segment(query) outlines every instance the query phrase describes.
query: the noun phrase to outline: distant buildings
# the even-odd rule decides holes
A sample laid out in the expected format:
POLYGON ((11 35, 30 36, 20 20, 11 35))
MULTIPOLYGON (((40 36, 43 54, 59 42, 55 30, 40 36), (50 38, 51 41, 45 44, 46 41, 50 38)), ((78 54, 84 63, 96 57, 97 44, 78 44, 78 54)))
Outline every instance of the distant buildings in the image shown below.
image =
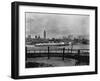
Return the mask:
MULTIPOLYGON (((46 31, 44 30, 43 34, 43 38, 40 37, 40 35, 35 35, 35 37, 33 38, 38 39, 47 39, 46 36, 46 31)), ((30 35, 31 36, 30 34, 28 37, 28 39, 30 35)))
POLYGON ((31 35, 28 35, 28 37, 26 37, 26 44, 30 45, 38 43, 48 43, 49 41, 46 37, 46 31, 44 29, 43 33, 43 37, 40 37, 40 35, 35 35, 34 39, 33 37, 32 39, 31 35))
POLYGON ((40 39, 40 36, 35 35, 35 39, 40 39))
POLYGON ((75 44, 79 44, 77 43, 84 44, 89 44, 89 40, 85 38, 82 36, 76 37, 76 38, 72 36, 74 35, 68 35, 68 37, 64 36, 66 37, 62 36, 62 38, 47 38, 47 33, 45 29, 43 32, 43 37, 40 37, 40 35, 35 35, 34 39, 33 37, 32 39, 31 35, 28 35, 28 37, 26 37, 26 44, 30 45, 34 44, 32 45, 39 43, 48 43, 52 42, 53 43, 57 43, 64 42, 66 44, 69 42, 73 42, 75 44))
POLYGON ((44 39, 46 39, 46 31, 44 30, 43 36, 44 34, 44 39))

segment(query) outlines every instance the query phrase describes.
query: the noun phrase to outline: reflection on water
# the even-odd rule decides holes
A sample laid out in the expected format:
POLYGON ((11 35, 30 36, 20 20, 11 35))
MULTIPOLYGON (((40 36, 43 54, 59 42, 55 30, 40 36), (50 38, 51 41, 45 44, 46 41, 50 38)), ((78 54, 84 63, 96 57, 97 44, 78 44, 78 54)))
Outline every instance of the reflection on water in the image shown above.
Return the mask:
MULTIPOLYGON (((73 49, 89 49, 89 45, 81 44, 76 44, 78 45, 73 45, 73 49)), ((25 45, 29 48, 36 49, 46 49, 48 46, 37 46, 31 45, 25 45)), ((49 46, 50 47, 53 49, 54 48, 64 48, 65 47, 65 49, 69 49, 67 48, 71 49, 72 46, 68 45, 69 46, 49 46)))
MULTIPOLYGON (((73 45, 73 49, 89 49, 89 45, 85 45, 82 44, 78 45, 73 45)), ((67 46, 64 48, 68 49, 66 48, 71 48, 71 46, 67 46)))

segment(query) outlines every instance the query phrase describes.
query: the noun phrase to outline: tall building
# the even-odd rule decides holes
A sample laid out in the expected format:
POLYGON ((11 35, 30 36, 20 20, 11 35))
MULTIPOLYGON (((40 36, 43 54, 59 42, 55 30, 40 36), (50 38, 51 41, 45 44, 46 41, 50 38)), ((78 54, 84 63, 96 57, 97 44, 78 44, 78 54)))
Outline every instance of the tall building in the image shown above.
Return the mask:
POLYGON ((35 39, 37 39, 37 35, 35 35, 35 39))
POLYGON ((44 33, 44 39, 46 39, 46 32, 45 29, 43 35, 44 33))
POLYGON ((31 38, 31 35, 28 35, 28 38, 31 38))

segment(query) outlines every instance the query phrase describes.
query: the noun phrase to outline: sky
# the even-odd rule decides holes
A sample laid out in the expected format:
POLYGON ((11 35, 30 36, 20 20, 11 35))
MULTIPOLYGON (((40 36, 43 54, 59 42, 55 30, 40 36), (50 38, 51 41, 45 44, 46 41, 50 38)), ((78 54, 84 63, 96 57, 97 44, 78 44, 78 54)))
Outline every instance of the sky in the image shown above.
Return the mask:
POLYGON ((82 15, 76 14, 56 14, 46 13, 42 13, 26 12, 25 14, 26 22, 25 20, 26 26, 26 36, 31 35, 33 37, 35 37, 35 35, 38 35, 43 38, 43 31, 45 30, 47 34, 47 38, 59 38, 64 36, 67 37, 69 35, 78 36, 80 35, 85 36, 89 36, 89 15, 84 15, 80 14, 82 15))

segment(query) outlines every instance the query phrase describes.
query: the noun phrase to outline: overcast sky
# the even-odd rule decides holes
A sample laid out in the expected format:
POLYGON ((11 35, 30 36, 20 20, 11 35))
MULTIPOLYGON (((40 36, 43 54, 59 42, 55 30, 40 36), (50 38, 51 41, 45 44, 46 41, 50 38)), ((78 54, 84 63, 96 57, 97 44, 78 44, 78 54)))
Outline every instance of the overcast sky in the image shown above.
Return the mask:
POLYGON ((46 30, 47 34, 47 38, 51 38, 55 37, 58 38, 63 36, 67 36, 71 34, 72 35, 76 36, 81 35, 89 36, 89 16, 87 15, 82 15, 66 14, 55 14, 39 13, 25 13, 26 21, 26 36, 30 34, 31 34, 33 38, 36 35, 40 35, 40 37, 43 37, 43 31, 46 30))

